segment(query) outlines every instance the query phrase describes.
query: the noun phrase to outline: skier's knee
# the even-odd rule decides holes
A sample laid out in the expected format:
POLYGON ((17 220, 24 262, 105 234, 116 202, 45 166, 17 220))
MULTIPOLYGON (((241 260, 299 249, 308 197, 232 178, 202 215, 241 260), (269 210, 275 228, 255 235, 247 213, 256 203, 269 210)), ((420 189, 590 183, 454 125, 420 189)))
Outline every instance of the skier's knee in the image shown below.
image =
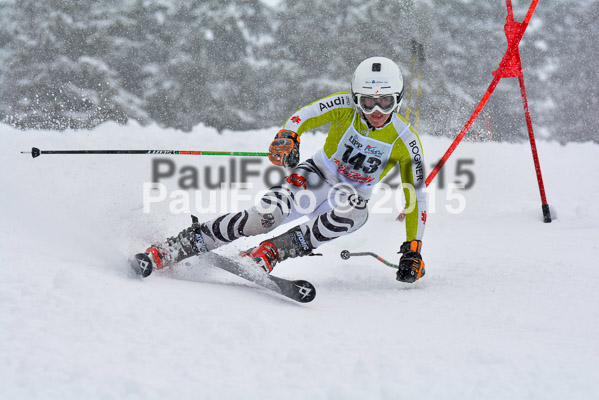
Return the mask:
POLYGON ((279 226, 286 217, 290 214, 293 200, 293 195, 291 191, 284 187, 278 186, 270 189, 259 201, 257 205, 248 210, 248 220, 244 227, 243 236, 252 236, 269 232, 279 226))
POLYGON ((365 224, 368 218, 368 212, 365 200, 358 196, 359 198, 352 199, 330 211, 319 216, 312 222, 307 224, 310 229, 306 232, 311 232, 309 236, 311 243, 314 248, 322 244, 339 237, 354 232, 365 224))
POLYGON ((282 214, 279 209, 268 210, 258 209, 257 207, 253 207, 248 210, 248 219, 244 227, 242 234, 245 236, 253 236, 269 232, 279 226, 283 218, 282 214))
POLYGON ((362 227, 368 221, 368 215, 367 200, 357 194, 353 194, 348 197, 346 204, 333 210, 331 217, 334 221, 336 217, 340 221, 346 220, 346 222, 351 221, 347 233, 350 233, 362 227))
POLYGON ((286 216, 290 214, 293 206, 294 198, 293 192, 289 188, 281 186, 277 186, 270 189, 260 200, 256 208, 262 214, 279 214, 283 216, 286 216))

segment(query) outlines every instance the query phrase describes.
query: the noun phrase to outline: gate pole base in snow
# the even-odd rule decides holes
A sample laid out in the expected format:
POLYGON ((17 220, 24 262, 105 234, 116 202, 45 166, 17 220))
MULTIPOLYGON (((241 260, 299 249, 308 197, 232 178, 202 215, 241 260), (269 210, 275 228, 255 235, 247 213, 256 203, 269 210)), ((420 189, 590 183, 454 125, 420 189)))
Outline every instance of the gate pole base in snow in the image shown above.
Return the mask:
POLYGON ((543 214, 544 220, 542 220, 546 223, 551 223, 552 221, 552 219, 549 206, 548 204, 543 204, 542 207, 543 214))

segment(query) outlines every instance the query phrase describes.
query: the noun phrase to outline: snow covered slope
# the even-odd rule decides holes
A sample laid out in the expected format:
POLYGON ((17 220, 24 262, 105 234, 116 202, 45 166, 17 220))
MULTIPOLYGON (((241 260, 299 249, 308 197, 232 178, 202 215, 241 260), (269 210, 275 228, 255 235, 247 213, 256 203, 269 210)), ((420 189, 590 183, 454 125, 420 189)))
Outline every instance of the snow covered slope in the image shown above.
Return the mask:
MULTIPOLYGON (((21 132, 0 125, 0 257, 0 399, 357 399, 590 399, 599 393, 599 276, 598 145, 538 143, 548 199, 558 218, 552 224, 542 224, 539 196, 528 144, 462 143, 446 167, 444 187, 433 191, 423 250, 428 274, 414 285, 395 282, 393 270, 371 258, 339 259, 340 250, 373 251, 395 263, 405 228, 396 218, 395 194, 380 192, 371 200, 371 219, 362 230, 319 249, 325 256, 290 260, 276 267, 275 275, 312 281, 319 292, 314 302, 303 305, 286 300, 195 259, 142 281, 129 273, 126 257, 190 225, 181 186, 190 187, 197 172, 199 191, 190 190, 190 211, 207 220, 232 198, 224 191, 215 192, 216 210, 199 213, 195 201, 208 208, 207 171, 215 183, 221 166, 227 179, 233 170, 240 178, 242 160, 218 157, 123 155, 43 155, 36 159, 18 153, 36 146, 42 149, 176 149, 265 151, 277 128, 248 132, 217 132, 201 126, 189 134, 152 127, 104 125, 91 132, 21 132), (174 161, 175 176, 160 180, 170 199, 149 204, 150 213, 143 213, 143 183, 151 181, 153 166, 163 173, 170 164, 153 160, 166 158, 174 161), (460 191, 448 190, 449 183, 475 178, 472 188, 460 191), (463 212, 451 213, 465 201, 463 212), (455 175, 461 159, 460 170, 473 172, 455 175)), ((422 137, 428 169, 449 146, 449 139, 422 137)), ((324 143, 324 135, 306 135, 302 141, 302 158, 306 158, 324 143)), ((218 251, 231 255, 263 238, 246 238, 218 251)), ((251 176, 252 189, 239 192, 246 197, 264 188, 264 176, 251 176)), ((246 164, 246 172, 268 167, 264 159, 261 164, 246 164)), ((269 179, 276 180, 276 171, 271 169, 269 179)), ((158 189, 146 193, 157 198, 158 189)), ((238 207, 251 205, 246 198, 238 207)))

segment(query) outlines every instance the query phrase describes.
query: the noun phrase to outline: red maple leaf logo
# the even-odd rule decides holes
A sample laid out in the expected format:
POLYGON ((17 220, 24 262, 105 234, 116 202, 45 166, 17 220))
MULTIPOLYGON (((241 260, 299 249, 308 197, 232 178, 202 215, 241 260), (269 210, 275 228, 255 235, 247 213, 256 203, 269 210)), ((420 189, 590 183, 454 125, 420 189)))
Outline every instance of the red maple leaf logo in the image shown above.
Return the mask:
POLYGON ((308 189, 307 188, 306 184, 305 186, 306 178, 297 174, 293 174, 287 177, 286 176, 286 181, 291 184, 297 187, 303 187, 304 189, 308 189))
POLYGON ((293 116, 291 119, 291 121, 294 123, 298 123, 298 125, 301 121, 300 117, 298 116, 293 116))
POLYGON ((427 218, 427 212, 425 211, 421 213, 421 219, 423 222, 423 224, 426 224, 427 218))

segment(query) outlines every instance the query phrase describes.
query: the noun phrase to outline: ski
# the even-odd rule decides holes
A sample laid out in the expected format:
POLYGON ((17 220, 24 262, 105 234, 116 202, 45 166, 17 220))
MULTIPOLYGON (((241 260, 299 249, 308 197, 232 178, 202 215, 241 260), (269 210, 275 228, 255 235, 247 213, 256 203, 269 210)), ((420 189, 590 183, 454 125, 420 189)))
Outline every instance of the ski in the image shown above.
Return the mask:
POLYGON ((200 256, 202 260, 207 260, 210 264, 227 271, 262 287, 280 294, 295 301, 303 303, 311 302, 315 298, 316 292, 315 288, 310 282, 303 280, 289 280, 268 274, 258 267, 254 268, 245 264, 241 261, 237 261, 212 252, 200 256))
POLYGON ((152 263, 147 253, 140 253, 135 255, 132 259, 129 259, 129 264, 130 266, 136 274, 141 276, 144 278, 148 277, 152 272, 153 268, 152 267, 152 263))
MULTIPOLYGON (((203 262, 227 271, 260 286, 298 302, 305 303, 312 301, 315 297, 316 293, 315 287, 310 282, 303 280, 289 280, 268 274, 258 267, 252 268, 254 266, 245 264, 241 259, 237 261, 212 252, 199 256, 203 262)), ((130 261, 130 265, 137 274, 145 278, 151 274, 152 270, 151 261, 146 253, 139 253, 130 261)))

